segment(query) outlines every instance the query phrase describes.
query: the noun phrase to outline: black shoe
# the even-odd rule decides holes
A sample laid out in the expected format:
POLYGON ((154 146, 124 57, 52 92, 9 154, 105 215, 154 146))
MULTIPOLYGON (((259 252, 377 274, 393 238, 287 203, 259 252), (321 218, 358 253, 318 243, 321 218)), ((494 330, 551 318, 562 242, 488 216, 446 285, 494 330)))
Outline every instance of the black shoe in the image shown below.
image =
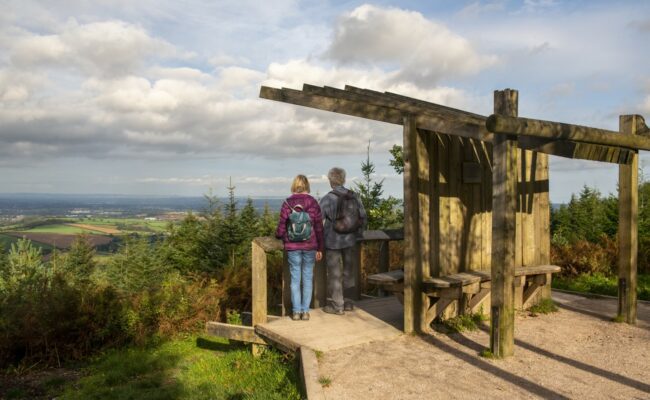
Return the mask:
POLYGON ((291 317, 292 320, 295 321, 299 321, 301 318, 301 314, 299 313, 293 313, 291 317))
POLYGON ((308 321, 310 319, 310 315, 309 312, 303 312, 301 315, 301 319, 304 321, 308 321))
POLYGON ((354 303, 350 302, 345 302, 344 305, 344 311, 353 311, 354 309, 354 303))
POLYGON ((342 310, 338 310, 329 305, 327 305, 322 308, 322 310, 326 313, 338 315, 343 315, 344 313, 344 311, 342 310))

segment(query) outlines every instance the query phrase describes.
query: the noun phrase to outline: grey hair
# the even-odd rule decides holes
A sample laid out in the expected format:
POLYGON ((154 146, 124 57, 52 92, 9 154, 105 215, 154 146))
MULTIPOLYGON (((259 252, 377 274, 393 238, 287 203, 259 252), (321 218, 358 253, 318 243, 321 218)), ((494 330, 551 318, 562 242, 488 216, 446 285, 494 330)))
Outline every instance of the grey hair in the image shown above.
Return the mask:
POLYGON ((346 176, 346 172, 343 168, 334 167, 330 169, 328 173, 328 177, 330 184, 332 188, 339 186, 343 186, 345 184, 346 176))

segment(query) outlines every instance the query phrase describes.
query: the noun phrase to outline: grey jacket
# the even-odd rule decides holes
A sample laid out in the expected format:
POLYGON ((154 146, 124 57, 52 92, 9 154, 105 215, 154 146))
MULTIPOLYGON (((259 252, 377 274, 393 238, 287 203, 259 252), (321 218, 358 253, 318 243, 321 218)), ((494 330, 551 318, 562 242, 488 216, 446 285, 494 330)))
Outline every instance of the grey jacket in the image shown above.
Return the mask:
MULTIPOLYGON (((336 218, 337 210, 337 205, 339 197, 331 192, 329 192, 319 201, 324 222, 325 249, 341 249, 350 247, 356 244, 357 238, 361 236, 366 225, 367 221, 367 215, 362 203, 359 198, 358 194, 355 195, 359 204, 360 212, 365 224, 356 232, 345 234, 341 234, 333 230, 333 222, 336 218)), ((347 189, 342 186, 338 186, 333 190, 344 194, 347 189)))

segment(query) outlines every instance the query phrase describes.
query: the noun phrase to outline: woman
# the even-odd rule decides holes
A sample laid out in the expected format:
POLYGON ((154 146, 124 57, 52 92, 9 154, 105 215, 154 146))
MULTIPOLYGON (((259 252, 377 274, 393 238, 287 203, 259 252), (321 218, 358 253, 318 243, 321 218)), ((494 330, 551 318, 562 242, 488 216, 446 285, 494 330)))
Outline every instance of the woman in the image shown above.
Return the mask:
POLYGON ((283 240, 289 264, 291 280, 292 320, 309 320, 309 311, 313 288, 313 269, 316 261, 321 261, 324 247, 322 218, 319 204, 310 194, 310 187, 307 177, 303 175, 298 175, 294 178, 291 188, 292 195, 283 203, 280 213, 280 218, 275 236, 283 240))

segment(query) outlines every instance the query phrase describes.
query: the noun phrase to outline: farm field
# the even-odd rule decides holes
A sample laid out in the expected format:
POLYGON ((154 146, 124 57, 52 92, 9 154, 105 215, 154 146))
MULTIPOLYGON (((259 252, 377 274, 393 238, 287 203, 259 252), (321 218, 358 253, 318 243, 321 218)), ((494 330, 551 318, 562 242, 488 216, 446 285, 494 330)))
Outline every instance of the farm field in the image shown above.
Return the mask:
MULTIPOLYGON (((87 233, 105 233, 101 231, 106 228, 99 227, 95 228, 90 225, 72 224, 65 224, 55 224, 38 226, 27 230, 17 230, 16 232, 27 234, 36 233, 46 233, 68 235, 75 235, 87 233)), ((114 232, 119 234, 119 231, 114 232)))
MULTIPOLYGON (((121 236, 133 234, 144 235, 151 235, 163 233, 170 222, 157 220, 146 220, 142 218, 83 218, 73 219, 69 218, 61 219, 44 218, 40 220, 31 220, 23 225, 19 224, 4 228, 0 235, 0 247, 9 250, 11 244, 24 237, 30 240, 37 246, 42 248, 43 254, 47 254, 55 247, 62 250, 69 248, 77 236, 83 234, 87 235, 94 247, 107 245, 121 236)), ((107 252, 106 257, 111 256, 107 252)))
MULTIPOLYGON (((61 249, 65 249, 69 248, 76 238, 76 234, 55 233, 43 232, 8 232, 7 235, 12 236, 17 239, 24 238, 31 240, 31 241, 40 245, 44 244, 51 248, 55 247, 61 249)), ((88 235, 88 239, 94 247, 110 243, 114 239, 110 237, 102 235, 88 235)))

